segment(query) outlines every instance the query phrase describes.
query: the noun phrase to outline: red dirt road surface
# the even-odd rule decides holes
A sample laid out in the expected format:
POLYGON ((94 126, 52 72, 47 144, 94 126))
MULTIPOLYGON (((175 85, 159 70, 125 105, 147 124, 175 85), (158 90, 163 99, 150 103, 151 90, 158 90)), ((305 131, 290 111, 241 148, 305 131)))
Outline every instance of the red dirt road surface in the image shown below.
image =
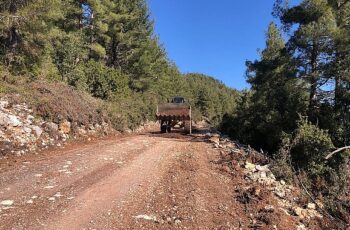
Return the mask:
MULTIPOLYGON (((237 200, 234 192, 237 185, 245 183, 238 173, 235 177, 216 162, 220 159, 220 152, 199 135, 186 136, 181 134, 140 134, 103 140, 36 155, 0 160, 0 225, 0 229, 248 229, 254 211, 237 200)), ((296 223, 292 217, 276 212, 277 219, 259 229, 295 229, 296 223)), ((260 201, 260 205, 269 205, 269 199, 260 201)))

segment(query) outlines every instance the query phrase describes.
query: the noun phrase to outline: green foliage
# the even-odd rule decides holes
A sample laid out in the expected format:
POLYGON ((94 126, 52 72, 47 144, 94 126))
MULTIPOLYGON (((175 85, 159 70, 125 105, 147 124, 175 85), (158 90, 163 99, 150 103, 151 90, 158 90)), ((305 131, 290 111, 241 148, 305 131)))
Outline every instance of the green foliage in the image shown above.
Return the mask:
POLYGON ((239 104, 237 112, 232 117, 226 117, 226 120, 222 126, 224 131, 234 138, 238 139, 245 143, 257 148, 262 148, 271 152, 276 151, 281 141, 282 132, 289 133, 297 127, 298 113, 305 114, 307 105, 307 95, 304 89, 304 84, 293 77, 296 73, 295 64, 290 54, 286 51, 283 39, 275 24, 271 23, 268 30, 267 35, 266 48, 261 52, 261 61, 247 62, 247 80, 252 86, 252 90, 248 93, 243 94, 239 104))
POLYGON ((326 131, 321 129, 307 121, 306 119, 302 119, 299 124, 292 142, 291 155, 293 162, 301 168, 307 171, 313 175, 321 175, 325 173, 329 170, 325 163, 325 156, 330 153, 334 146, 331 139, 330 135, 326 131))
POLYGON ((118 94, 127 93, 127 77, 123 75, 120 71, 113 69, 115 68, 110 68, 104 65, 103 63, 94 61, 89 61, 84 67, 83 72, 84 70, 84 75, 86 79, 87 91, 91 93, 94 96, 103 99, 111 99, 114 94, 118 94))

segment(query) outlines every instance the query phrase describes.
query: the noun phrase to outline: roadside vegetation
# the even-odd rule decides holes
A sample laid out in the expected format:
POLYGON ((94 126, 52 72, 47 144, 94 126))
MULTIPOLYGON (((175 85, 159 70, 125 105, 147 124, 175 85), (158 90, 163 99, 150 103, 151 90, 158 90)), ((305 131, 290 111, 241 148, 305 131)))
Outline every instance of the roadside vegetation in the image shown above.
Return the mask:
POLYGON ((221 125, 222 130, 234 138, 257 149, 261 149, 276 159, 274 167, 275 174, 290 181, 294 179, 310 193, 312 197, 324 200, 330 213, 344 222, 349 221, 350 206, 349 161, 350 151, 345 147, 350 145, 350 26, 350 2, 341 0, 305 0, 293 7, 289 7, 287 1, 277 0, 273 14, 281 21, 282 29, 272 22, 266 33, 266 47, 260 54, 260 60, 247 61, 247 80, 252 89, 242 93, 236 112, 226 115, 221 125), (332 156, 328 154, 338 149, 332 156))

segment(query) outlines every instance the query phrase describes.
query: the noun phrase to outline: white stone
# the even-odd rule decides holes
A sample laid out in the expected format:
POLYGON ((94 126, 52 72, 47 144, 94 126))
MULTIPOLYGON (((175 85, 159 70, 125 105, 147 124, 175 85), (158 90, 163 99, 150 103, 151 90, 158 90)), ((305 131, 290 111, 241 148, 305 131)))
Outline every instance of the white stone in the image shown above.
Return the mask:
POLYGON ((1 205, 6 206, 12 206, 14 202, 13 200, 4 200, 0 202, 1 205))
POLYGON ((56 186, 49 186, 51 185, 44 187, 44 189, 51 189, 55 187, 56 186))
POLYGON ((7 124, 14 127, 21 126, 22 126, 22 123, 16 116, 12 115, 8 115, 9 120, 8 121, 9 123, 7 124))
POLYGON ((134 218, 138 219, 142 219, 156 221, 156 217, 155 216, 143 215, 137 215, 139 216, 134 216, 134 218))
POLYGON ((28 134, 30 134, 32 131, 32 129, 28 127, 23 127, 24 132, 28 134))
POLYGON ((8 107, 9 103, 8 101, 0 101, 0 109, 3 109, 8 107))
POLYGON ((40 137, 42 135, 43 131, 39 126, 33 126, 31 127, 37 137, 40 137))
POLYGON ((247 161, 245 164, 245 168, 251 170, 255 171, 255 169, 256 165, 251 163, 247 161))
POLYGON ((316 204, 314 203, 308 203, 307 208, 310 209, 315 210, 316 208, 316 204))
POLYGON ((257 165, 255 166, 256 170, 263 172, 267 172, 270 171, 268 167, 268 165, 263 166, 259 165, 257 165))
POLYGON ((58 192, 53 196, 56 197, 58 198, 64 196, 59 192, 58 192))

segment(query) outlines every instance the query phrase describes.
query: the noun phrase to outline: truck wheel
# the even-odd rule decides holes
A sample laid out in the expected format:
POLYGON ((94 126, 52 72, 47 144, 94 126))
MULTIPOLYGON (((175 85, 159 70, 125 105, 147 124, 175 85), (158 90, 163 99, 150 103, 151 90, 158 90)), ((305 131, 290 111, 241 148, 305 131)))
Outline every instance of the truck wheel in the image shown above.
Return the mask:
POLYGON ((171 126, 168 126, 167 128, 167 132, 170 133, 171 131, 171 126))
POLYGON ((161 128, 161 133, 166 133, 167 129, 166 125, 162 125, 161 128))
POLYGON ((192 124, 191 120, 186 121, 188 120, 184 121, 184 130, 186 134, 191 134, 192 132, 192 124))

